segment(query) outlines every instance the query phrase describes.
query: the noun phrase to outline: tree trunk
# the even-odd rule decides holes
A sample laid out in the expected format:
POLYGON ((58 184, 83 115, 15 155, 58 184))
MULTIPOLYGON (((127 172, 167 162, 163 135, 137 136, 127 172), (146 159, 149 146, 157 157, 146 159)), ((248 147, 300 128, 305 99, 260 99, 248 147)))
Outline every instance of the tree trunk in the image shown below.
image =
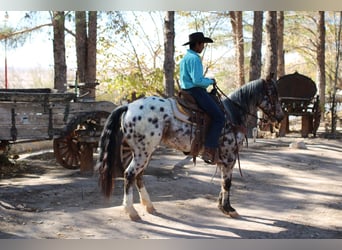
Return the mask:
POLYGON ((173 11, 167 11, 164 22, 164 47, 165 55, 163 69, 164 67, 164 79, 165 93, 167 97, 171 97, 174 96, 174 73, 175 67, 174 54, 175 50, 174 41, 175 37, 174 20, 175 12, 173 11))
POLYGON ((86 76, 86 82, 88 91, 90 91, 89 95, 88 95, 90 99, 95 99, 96 96, 95 89, 97 81, 96 80, 96 69, 97 39, 97 12, 95 11, 89 11, 88 18, 89 19, 88 24, 88 30, 87 51, 87 55, 86 76))
POLYGON ((275 11, 267 11, 266 14, 266 52, 265 63, 264 76, 265 78, 270 75, 273 74, 273 79, 277 79, 277 12, 275 11))
POLYGON ((96 75, 96 49, 97 27, 97 11, 90 11, 88 14, 88 27, 87 24, 87 11, 75 11, 76 21, 76 43, 77 65, 77 82, 85 85, 81 87, 79 91, 80 95, 90 99, 95 99, 96 75))
POLYGON ((284 11, 279 11, 277 14, 277 42, 278 40, 277 47, 277 56, 278 60, 277 69, 277 77, 279 78, 284 75, 285 75, 285 66, 284 51, 283 42, 284 34, 283 36, 284 30, 284 11))
MULTIPOLYGON (((261 11, 254 11, 253 33, 251 53, 250 65, 249 74, 249 81, 252 81, 260 78, 261 76, 261 65, 262 65, 261 61, 262 57, 261 50, 262 46, 263 18, 263 12, 261 11)), ((247 134, 248 138, 252 138, 253 136, 253 129, 258 127, 257 126, 258 121, 257 118, 257 110, 252 110, 254 111, 250 111, 255 116, 249 116, 247 120, 247 134)))
MULTIPOLYGON (((77 72, 76 76, 77 78, 76 80, 78 84, 83 85, 86 81, 86 74, 87 52, 87 35, 86 16, 86 12, 84 11, 75 11, 75 16, 76 24, 75 22, 76 30, 76 45, 77 67, 77 72)), ((80 89, 79 87, 79 92, 80 96, 86 95, 87 92, 86 89, 81 87, 80 89)))
POLYGON ((263 11, 254 11, 253 35, 252 42, 251 57, 250 61, 249 80, 250 81, 258 79, 261 77, 261 69, 262 61, 261 63, 262 57, 261 51, 262 45, 262 38, 263 26, 262 28, 263 20, 263 11))
POLYGON ((58 92, 66 92, 67 74, 67 69, 65 57, 65 44, 64 25, 65 19, 63 11, 53 11, 53 18, 52 22, 53 24, 53 43, 54 65, 54 88, 58 90, 58 92))
POLYGON ((245 84, 244 60, 244 41, 243 34, 242 15, 242 11, 230 11, 231 22, 235 39, 236 56, 238 76, 238 82, 239 86, 241 86, 245 84))
POLYGON ((337 86, 339 78, 340 67, 341 47, 341 43, 342 23, 342 11, 340 11, 339 19, 339 23, 337 28, 336 41, 335 39, 336 45, 336 61, 334 79, 334 84, 332 90, 332 96, 331 117, 331 133, 334 134, 336 133, 337 117, 337 105, 336 96, 337 86))
MULTIPOLYGON (((316 58, 317 62, 317 82, 319 86, 319 90, 320 104, 322 112, 324 113, 325 109, 325 90, 326 86, 325 67, 325 15, 324 11, 319 11, 319 17, 317 25, 318 38, 316 51, 317 50, 316 58)), ((323 115, 320 117, 324 117, 323 115)))

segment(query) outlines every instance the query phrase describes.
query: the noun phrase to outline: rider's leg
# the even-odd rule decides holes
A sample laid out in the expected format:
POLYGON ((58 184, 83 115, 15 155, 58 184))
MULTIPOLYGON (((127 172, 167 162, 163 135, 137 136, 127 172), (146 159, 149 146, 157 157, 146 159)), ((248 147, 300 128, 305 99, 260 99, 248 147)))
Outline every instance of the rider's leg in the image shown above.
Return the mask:
POLYGON ((205 142, 205 151, 203 156, 206 158, 208 157, 212 159, 205 159, 203 160, 213 161, 218 147, 219 138, 221 134, 225 121, 225 117, 223 112, 206 90, 205 88, 196 87, 187 90, 195 99, 200 108, 202 108, 211 118, 211 124, 208 131, 205 142))

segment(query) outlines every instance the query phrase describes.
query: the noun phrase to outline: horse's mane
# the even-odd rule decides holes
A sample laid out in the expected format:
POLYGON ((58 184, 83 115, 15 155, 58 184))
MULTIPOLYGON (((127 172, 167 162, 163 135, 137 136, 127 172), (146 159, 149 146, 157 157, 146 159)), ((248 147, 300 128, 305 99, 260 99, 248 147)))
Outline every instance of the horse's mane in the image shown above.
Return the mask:
POLYGON ((246 125, 247 116, 252 113, 254 113, 257 109, 257 105, 260 101, 262 97, 263 91, 263 85, 264 79, 258 79, 245 84, 233 92, 226 98, 223 101, 224 106, 227 111, 229 115, 228 119, 235 124, 240 125, 246 125))

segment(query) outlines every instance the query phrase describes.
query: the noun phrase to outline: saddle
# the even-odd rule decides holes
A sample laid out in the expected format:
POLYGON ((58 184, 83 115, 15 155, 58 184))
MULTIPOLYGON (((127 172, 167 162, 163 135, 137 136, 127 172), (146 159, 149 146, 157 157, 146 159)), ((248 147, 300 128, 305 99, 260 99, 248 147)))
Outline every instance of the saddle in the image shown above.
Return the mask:
MULTIPOLYGON (((195 129, 194 138, 190 138, 191 148, 190 152, 185 153, 192 155, 194 159, 198 156, 203 147, 205 140, 206 135, 208 131, 211 121, 210 116, 202 109, 198 106, 194 98, 187 92, 182 89, 174 100, 176 101, 172 104, 175 115, 175 117, 183 121, 191 124, 191 129, 195 129)), ((217 98, 216 94, 211 93, 212 98, 217 98)))
MULTIPOLYGON (((202 150, 204 146, 205 139, 211 122, 210 116, 202 109, 198 106, 194 98, 187 91, 181 90, 176 98, 169 98, 174 115, 174 117, 182 121, 190 124, 192 129, 195 129, 194 138, 190 138, 191 147, 189 152, 184 152, 185 154, 193 156, 193 161, 196 165, 196 158, 202 150)), ((234 133, 240 132, 246 135, 248 130, 243 126, 233 124, 227 116, 228 121, 226 123, 234 133)), ((224 108, 221 103, 216 89, 213 89, 210 93, 210 95, 219 106, 224 110, 224 108)), ((240 173, 241 175, 240 162, 239 164, 240 173)), ((191 135, 194 133, 191 129, 191 135)))

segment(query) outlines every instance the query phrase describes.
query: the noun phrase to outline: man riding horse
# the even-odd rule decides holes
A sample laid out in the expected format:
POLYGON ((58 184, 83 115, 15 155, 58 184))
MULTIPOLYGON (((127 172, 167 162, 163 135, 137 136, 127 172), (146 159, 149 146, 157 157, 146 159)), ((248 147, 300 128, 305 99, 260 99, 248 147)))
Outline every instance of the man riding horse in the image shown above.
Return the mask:
POLYGON ((218 160, 218 148, 219 138, 225 122, 225 118, 224 113, 219 106, 209 94, 206 90, 208 86, 217 84, 216 83, 215 79, 204 77, 202 61, 199 54, 203 51, 205 43, 213 43, 212 39, 204 36, 203 32, 196 32, 189 35, 189 41, 182 46, 189 45, 187 52, 180 62, 180 87, 193 96, 198 106, 206 112, 211 119, 211 123, 208 131, 206 135, 204 146, 205 146, 202 156, 204 161, 210 164, 216 164, 218 160))

